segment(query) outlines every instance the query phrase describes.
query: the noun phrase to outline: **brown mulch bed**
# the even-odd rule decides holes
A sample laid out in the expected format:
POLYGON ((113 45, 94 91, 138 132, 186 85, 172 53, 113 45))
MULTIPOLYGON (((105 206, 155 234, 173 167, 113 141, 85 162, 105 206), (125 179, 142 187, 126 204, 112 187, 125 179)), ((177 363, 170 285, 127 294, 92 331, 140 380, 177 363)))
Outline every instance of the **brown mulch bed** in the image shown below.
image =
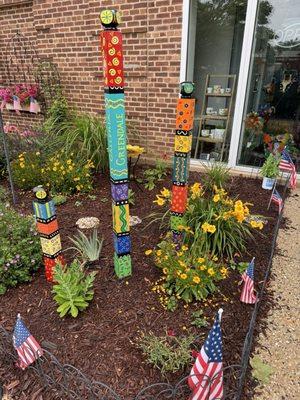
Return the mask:
MULTIPOLYGON (((197 329, 191 326, 191 313, 201 307, 211 323, 218 308, 223 307, 224 311, 222 320, 224 355, 224 365, 239 364, 244 340, 253 306, 240 303, 238 282, 240 278, 237 272, 231 272, 228 278, 219 284, 220 292, 203 302, 184 308, 182 303, 175 312, 165 311, 159 304, 157 295, 151 291, 151 287, 160 274, 149 257, 144 256, 145 250, 154 247, 159 240, 157 228, 152 226, 144 230, 145 222, 132 228, 132 242, 133 274, 131 278, 119 281, 114 275, 112 257, 113 248, 111 222, 110 182, 107 176, 100 175, 95 178, 95 201, 85 195, 69 197, 67 203, 57 207, 63 247, 67 248, 70 244, 67 237, 76 234, 75 222, 79 217, 94 216, 100 218, 100 231, 105 239, 99 268, 94 287, 95 291, 94 299, 88 309, 75 319, 69 317, 61 320, 56 311, 56 305, 52 298, 51 287, 46 281, 42 269, 33 278, 32 282, 7 291, 1 298, 0 324, 10 331, 13 329, 17 313, 20 312, 31 332, 40 343, 51 342, 55 344, 52 353, 63 363, 72 364, 94 379, 106 383, 125 399, 131 398, 146 385, 164 380, 159 372, 146 363, 141 351, 136 347, 135 342, 140 331, 151 332, 161 336, 169 329, 173 329, 178 336, 188 332, 205 337, 208 328, 197 329), (76 206, 75 201, 81 201, 82 205, 76 206)), ((233 176, 229 191, 232 196, 238 195, 242 200, 253 203, 252 212, 269 218, 262 235, 255 233, 255 240, 248 243, 248 254, 241 256, 241 261, 249 261, 254 255, 256 259, 255 279, 257 288, 263 279, 270 252, 270 246, 277 215, 276 206, 266 211, 270 192, 261 189, 261 179, 249 179, 233 176)), ((14 399, 56 399, 48 389, 42 392, 36 378, 29 372, 22 372, 12 366, 10 367, 0 361, 0 380, 5 384, 16 382, 11 391, 14 399)), ((137 215, 142 219, 156 208, 153 201, 157 192, 164 186, 171 188, 171 178, 169 176, 152 191, 140 190, 134 183, 130 185, 135 193, 135 205, 131 207, 131 215, 137 215)), ((24 212, 31 213, 32 194, 28 193, 19 193, 20 201, 18 208, 24 212)), ((201 181, 201 174, 191 173, 190 182, 201 181)), ((176 374, 167 376, 170 382, 176 382, 183 374, 176 374)))

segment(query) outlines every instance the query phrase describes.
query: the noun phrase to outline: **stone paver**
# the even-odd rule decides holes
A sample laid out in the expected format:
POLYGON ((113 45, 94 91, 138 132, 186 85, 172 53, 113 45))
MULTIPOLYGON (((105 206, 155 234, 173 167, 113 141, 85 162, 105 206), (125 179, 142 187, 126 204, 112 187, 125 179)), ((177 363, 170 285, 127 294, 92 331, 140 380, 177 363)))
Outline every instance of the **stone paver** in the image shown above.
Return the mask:
POLYGON ((285 400, 300 399, 300 275, 299 271, 300 259, 300 234, 299 230, 300 222, 300 190, 298 189, 287 199, 284 211, 284 216, 288 218, 288 229, 280 229, 277 241, 278 254, 273 259, 272 275, 268 290, 273 291, 276 302, 276 306, 269 313, 267 319, 267 325, 266 338, 262 333, 259 337, 259 345, 254 353, 260 357, 262 361, 270 365, 273 369, 273 373, 268 384, 259 386, 256 391, 255 400, 285 400))

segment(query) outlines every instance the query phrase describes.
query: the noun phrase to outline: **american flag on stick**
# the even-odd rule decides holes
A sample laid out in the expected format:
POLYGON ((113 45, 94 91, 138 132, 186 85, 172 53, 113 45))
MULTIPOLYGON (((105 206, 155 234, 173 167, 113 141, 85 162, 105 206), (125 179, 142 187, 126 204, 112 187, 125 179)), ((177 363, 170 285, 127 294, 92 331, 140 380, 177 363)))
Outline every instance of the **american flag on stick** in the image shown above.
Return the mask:
POLYGON ((216 317, 212 328, 209 333, 207 338, 198 355, 192 369, 188 379, 188 383, 192 393, 190 400, 215 400, 223 398, 223 373, 222 368, 223 364, 222 362, 223 358, 222 351, 222 335, 220 323, 223 310, 220 309, 216 317))
POLYGON ((43 352, 39 344, 31 334, 28 330, 21 318, 20 314, 18 314, 16 323, 13 335, 13 344, 18 354, 19 358, 18 366, 23 370, 30 365, 41 356, 42 356, 43 352))
POLYGON ((240 299, 240 301, 249 304, 253 304, 256 302, 257 298, 254 292, 254 262, 255 258, 253 258, 251 262, 249 264, 246 270, 242 275, 242 279, 244 283, 240 299))
POLYGON ((295 189, 297 184, 297 174, 296 169, 291 157, 288 152, 285 149, 282 151, 281 158, 279 165, 279 169, 281 169, 283 171, 290 172, 290 185, 292 189, 295 189))
POLYGON ((279 214, 281 213, 283 206, 283 200, 282 198, 276 189, 275 189, 271 196, 271 201, 272 201, 276 204, 278 205, 278 210, 279 214))

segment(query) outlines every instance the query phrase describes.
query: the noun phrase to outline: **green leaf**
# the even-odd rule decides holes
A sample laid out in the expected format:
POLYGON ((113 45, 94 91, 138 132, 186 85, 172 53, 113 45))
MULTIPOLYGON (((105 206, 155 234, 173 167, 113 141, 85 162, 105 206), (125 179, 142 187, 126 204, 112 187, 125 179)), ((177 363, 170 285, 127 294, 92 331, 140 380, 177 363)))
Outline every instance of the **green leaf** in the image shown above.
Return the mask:
POLYGON ((250 364, 252 368, 252 373, 253 377, 263 384, 268 384, 270 379, 270 377, 273 372, 273 368, 269 365, 263 362, 259 357, 260 356, 254 355, 250 360, 250 364))

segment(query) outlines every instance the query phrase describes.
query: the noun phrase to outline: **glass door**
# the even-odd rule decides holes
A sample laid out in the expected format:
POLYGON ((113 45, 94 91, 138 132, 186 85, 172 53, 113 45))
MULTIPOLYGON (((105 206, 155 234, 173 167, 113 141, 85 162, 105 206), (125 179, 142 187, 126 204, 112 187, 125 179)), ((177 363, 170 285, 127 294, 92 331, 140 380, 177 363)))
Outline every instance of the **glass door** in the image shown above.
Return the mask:
POLYGON ((250 72, 248 82, 238 157, 239 165, 261 166, 268 152, 280 151, 286 146, 299 170, 300 138, 300 12, 300 0, 260 0, 255 29, 255 44, 253 48, 250 72))
POLYGON ((187 79, 195 82, 196 108, 195 123, 193 135, 192 158, 203 160, 227 162, 229 153, 231 136, 232 123, 235 106, 235 96, 241 56, 247 7, 247 0, 191 0, 188 47, 187 79))

